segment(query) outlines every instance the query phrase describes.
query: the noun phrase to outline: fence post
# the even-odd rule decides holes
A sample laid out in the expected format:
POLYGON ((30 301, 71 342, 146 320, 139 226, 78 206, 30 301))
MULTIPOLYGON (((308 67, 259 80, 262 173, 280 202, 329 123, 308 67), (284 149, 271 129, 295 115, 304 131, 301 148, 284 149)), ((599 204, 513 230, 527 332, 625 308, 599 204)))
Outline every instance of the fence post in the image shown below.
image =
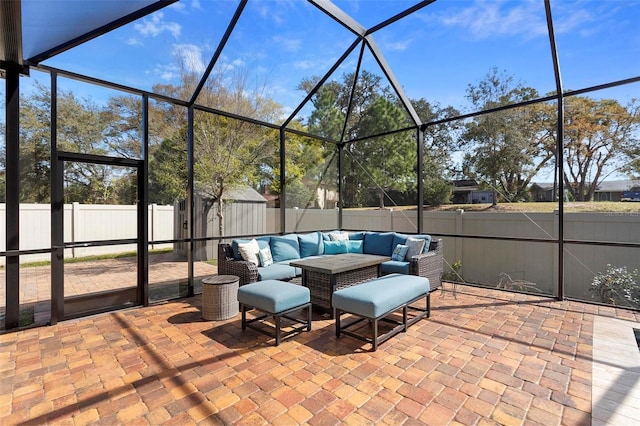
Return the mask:
MULTIPOLYGON (((151 241, 155 241, 156 239, 156 234, 155 229, 156 231, 157 216, 158 212, 157 211, 157 207, 158 207, 156 203, 152 203, 150 206, 151 208, 150 229, 150 233, 149 237, 151 241)), ((151 244, 151 249, 154 249, 154 244, 151 244)))
MULTIPOLYGON (((73 202, 72 205, 71 236, 71 242, 75 243, 79 239, 79 235, 81 227, 80 226, 81 222, 80 213, 81 208, 79 202, 73 202)), ((71 254, 74 259, 76 256, 76 249, 74 246, 71 251, 71 254)))
MULTIPOLYGON (((559 234, 559 222, 560 218, 558 209, 553 210, 553 239, 557 241, 559 234)), ((557 290, 557 284, 560 278, 559 273, 557 266, 552 268, 552 282, 556 284, 553 288, 557 290)), ((553 246, 553 257, 552 264, 557 260, 559 255, 558 248, 558 244, 554 243, 553 246)), ((556 293, 555 296, 559 296, 556 293)))
MULTIPOLYGON (((463 254, 463 250, 464 238, 454 238, 454 250, 455 256, 453 260, 454 263, 460 261, 462 262, 463 268, 465 263, 462 258, 463 254)), ((464 228, 464 217, 463 219, 464 209, 457 209, 455 217, 455 235, 462 235, 464 228)))

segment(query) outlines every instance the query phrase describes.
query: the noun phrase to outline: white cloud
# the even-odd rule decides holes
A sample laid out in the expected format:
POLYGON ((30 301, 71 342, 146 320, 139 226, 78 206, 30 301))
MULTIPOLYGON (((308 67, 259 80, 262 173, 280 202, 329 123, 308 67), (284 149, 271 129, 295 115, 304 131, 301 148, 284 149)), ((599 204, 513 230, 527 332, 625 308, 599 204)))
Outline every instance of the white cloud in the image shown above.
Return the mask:
POLYGON ((126 44, 132 46, 144 46, 143 42, 139 39, 134 37, 132 37, 126 40, 126 44))
POLYGON ((187 71, 199 74, 203 73, 206 67, 203 57, 203 53, 201 48, 192 44, 177 44, 173 46, 173 55, 177 57, 180 63, 185 66, 187 71))
POLYGON ((312 69, 317 67, 317 63, 315 61, 307 60, 300 60, 302 61, 298 61, 294 62, 294 67, 298 69, 304 69, 302 70, 312 69))
POLYGON ((403 40, 399 40, 394 42, 385 42, 384 45, 384 50, 391 51, 404 51, 408 49, 412 43, 414 41, 411 39, 407 39, 403 40))
POLYGON ((171 81, 179 77, 179 71, 176 66, 172 65, 158 65, 150 72, 154 75, 165 81, 171 81))
POLYGON ((300 39, 296 39, 279 36, 273 36, 273 42, 278 45, 282 46, 286 51, 290 51, 294 52, 299 50, 303 42, 300 39))
POLYGON ((171 3, 168 7, 167 5, 167 9, 171 9, 175 11, 184 12, 185 12, 186 8, 186 7, 185 3, 178 1, 177 2, 171 3))
POLYGON ((441 16, 440 21, 446 25, 466 28, 475 39, 486 39, 495 36, 509 36, 520 35, 528 38, 547 34, 547 27, 541 2, 526 1, 517 3, 508 1, 496 2, 484 2, 476 1, 472 6, 457 10, 451 14, 441 16))
POLYGON ((181 34, 181 27, 178 23, 165 21, 163 19, 165 15, 161 12, 156 12, 148 19, 143 19, 142 23, 136 23, 134 27, 141 35, 154 37, 165 31, 169 32, 176 38, 181 34))

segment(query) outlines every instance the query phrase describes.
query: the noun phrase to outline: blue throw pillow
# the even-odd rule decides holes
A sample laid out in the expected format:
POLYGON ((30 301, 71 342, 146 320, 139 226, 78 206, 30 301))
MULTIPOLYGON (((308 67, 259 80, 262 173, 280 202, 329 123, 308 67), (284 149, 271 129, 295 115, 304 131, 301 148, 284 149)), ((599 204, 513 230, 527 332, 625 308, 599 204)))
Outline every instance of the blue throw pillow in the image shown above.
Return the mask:
POLYGON ((320 255, 324 253, 324 247, 322 234, 318 232, 307 234, 299 234, 298 237, 300 249, 300 256, 303 258, 310 256, 320 255))
POLYGON ((352 232, 350 233, 349 234, 349 240, 364 240, 365 232, 352 232))
POLYGON ((363 253, 363 241, 361 240, 348 240, 347 243, 347 252, 350 253, 363 253))
POLYGON ((348 248, 349 240, 343 240, 339 241, 324 241, 324 254, 342 254, 348 252, 348 248))
POLYGON ((282 261, 300 258, 300 252, 298 240, 298 236, 294 234, 290 234, 282 236, 272 236, 270 240, 270 245, 273 261, 277 263, 282 261))
POLYGON ((406 241, 408 237, 409 236, 401 233, 395 233, 393 240, 392 247, 396 248, 395 247, 399 244, 403 244, 402 245, 406 244, 406 241))
POLYGON ((391 256, 394 246, 392 244, 395 233, 391 232, 366 232, 364 239, 364 245, 363 249, 364 253, 385 256, 391 256))
POLYGON ((398 244, 395 248, 392 254, 392 260, 397 261, 404 261, 406 254, 408 250, 408 246, 404 245, 398 244))

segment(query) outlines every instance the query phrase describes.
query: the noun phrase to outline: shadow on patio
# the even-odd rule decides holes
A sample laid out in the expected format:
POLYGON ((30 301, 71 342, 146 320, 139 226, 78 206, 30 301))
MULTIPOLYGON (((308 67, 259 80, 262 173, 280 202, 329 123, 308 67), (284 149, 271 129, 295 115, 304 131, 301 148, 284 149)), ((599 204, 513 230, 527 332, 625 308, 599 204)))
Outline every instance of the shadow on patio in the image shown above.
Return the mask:
MULTIPOLYGON (((638 313, 566 301, 560 302, 541 297, 459 286, 456 299, 447 291, 432 294, 432 317, 416 324, 384 344, 375 352, 368 352, 369 345, 345 336, 337 340, 332 321, 316 314, 312 332, 297 335, 275 348, 267 337, 250 330, 241 332, 239 315, 227 321, 211 322, 200 319, 200 297, 94 316, 0 336, 2 382, 0 394, 0 421, 4 424, 63 422, 118 424, 140 423, 199 424, 359 424, 419 422, 425 424, 482 424, 592 424, 592 379, 599 381, 594 364, 594 319, 638 321, 638 313)), ((611 376, 612 391, 618 392, 622 401, 636 403, 638 382, 618 382, 611 376)), ((626 418, 612 412, 608 418, 611 422, 626 418)), ((621 365, 614 358, 604 368, 621 365)), ((627 367, 627 373, 637 371, 639 365, 627 367)))

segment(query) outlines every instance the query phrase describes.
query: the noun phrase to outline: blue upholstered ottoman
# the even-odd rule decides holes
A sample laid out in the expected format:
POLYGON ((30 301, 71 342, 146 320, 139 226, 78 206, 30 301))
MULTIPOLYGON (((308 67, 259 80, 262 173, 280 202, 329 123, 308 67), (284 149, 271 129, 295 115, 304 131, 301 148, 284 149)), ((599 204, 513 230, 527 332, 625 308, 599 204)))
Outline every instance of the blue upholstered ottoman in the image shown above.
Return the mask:
POLYGON ((238 299, 242 316, 242 329, 244 330, 248 327, 274 338, 276 346, 280 344, 282 338, 303 330, 310 331, 312 322, 312 314, 309 288, 276 280, 266 280, 240 286, 238 290, 238 299), (307 319, 303 320, 290 316, 290 314, 308 307, 307 319), (293 323, 288 331, 283 334, 281 318, 285 318, 293 323), (246 313, 253 309, 264 313, 248 320, 246 313), (275 326, 270 329, 264 329, 269 326, 263 320, 273 316, 275 326), (262 327, 256 326, 254 322, 262 322, 262 327))
POLYGON ((343 333, 370 343, 374 352, 378 345, 396 334, 407 330, 408 326, 430 315, 430 284, 427 278, 412 275, 398 274, 392 274, 333 292, 332 303, 335 310, 336 328, 336 334, 338 338, 343 333), (369 337, 351 330, 355 326, 366 319, 372 322, 373 330, 373 336, 369 337), (396 326, 383 335, 379 337, 378 322, 382 320, 392 323, 396 326), (355 321, 345 324, 341 323, 341 316, 346 313, 359 318, 355 321), (402 320, 398 321, 388 318, 391 314, 402 309, 402 320), (423 298, 425 302, 425 308, 417 307, 412 305, 423 298), (409 318, 409 310, 413 315, 409 318))

